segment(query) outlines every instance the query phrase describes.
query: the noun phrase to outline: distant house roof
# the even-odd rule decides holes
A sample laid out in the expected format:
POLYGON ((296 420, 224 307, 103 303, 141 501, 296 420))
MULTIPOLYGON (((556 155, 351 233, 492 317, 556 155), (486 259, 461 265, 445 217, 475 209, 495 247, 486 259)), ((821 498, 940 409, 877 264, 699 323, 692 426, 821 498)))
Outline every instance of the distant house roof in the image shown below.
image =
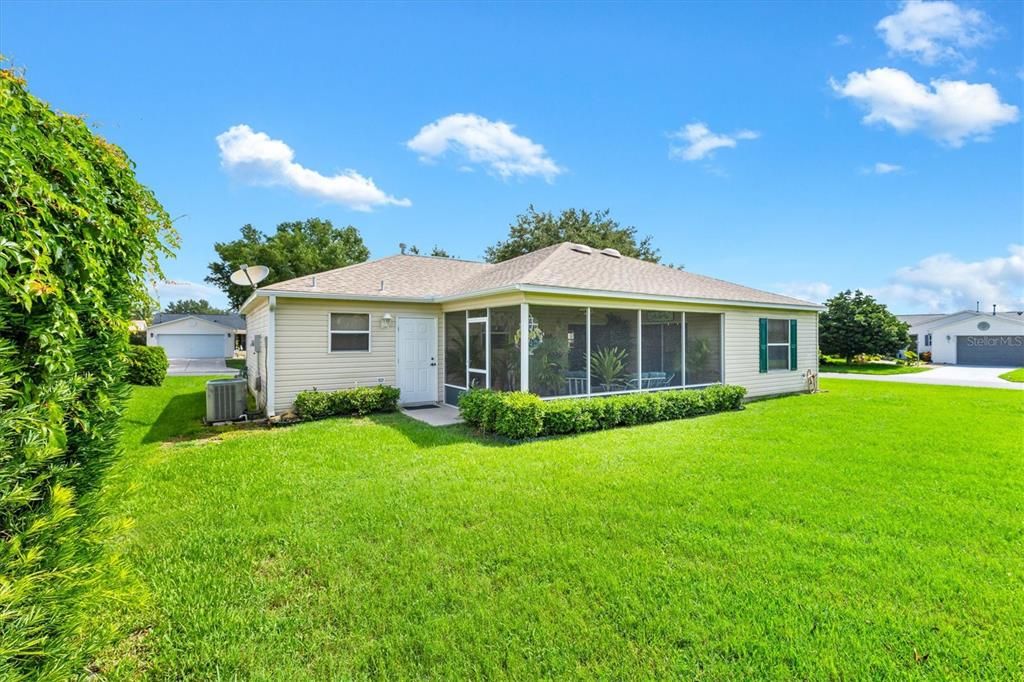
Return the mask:
POLYGON ((161 312, 154 314, 153 319, 152 326, 163 324, 186 318, 194 318, 210 322, 224 326, 234 330, 243 330, 247 327, 243 316, 238 314, 224 314, 210 315, 169 313, 161 312))
MULTIPOLYGON (((973 317, 992 317, 992 312, 982 312, 971 310, 963 310, 952 313, 899 315, 895 316, 913 327, 925 326, 930 329, 942 327, 953 322, 973 317)), ((996 319, 1005 319, 1024 324, 1024 311, 1009 311, 1007 312, 997 312, 996 319)))
POLYGON ((565 242, 496 264, 414 255, 398 255, 268 285, 257 290, 256 295, 281 295, 343 297, 444 301, 512 290, 556 290, 561 293, 634 295, 641 297, 693 299, 740 304, 752 304, 821 309, 817 304, 732 283, 667 266, 565 242))

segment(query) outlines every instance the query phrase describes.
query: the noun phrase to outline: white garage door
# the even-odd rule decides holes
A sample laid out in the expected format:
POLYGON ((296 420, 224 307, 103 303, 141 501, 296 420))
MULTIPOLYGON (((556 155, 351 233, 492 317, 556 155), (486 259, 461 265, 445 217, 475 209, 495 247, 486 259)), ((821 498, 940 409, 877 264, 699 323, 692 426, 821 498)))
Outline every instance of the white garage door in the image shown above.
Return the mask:
POLYGON ((169 358, 225 358, 225 336, 221 334, 159 334, 157 338, 158 345, 164 347, 169 358))

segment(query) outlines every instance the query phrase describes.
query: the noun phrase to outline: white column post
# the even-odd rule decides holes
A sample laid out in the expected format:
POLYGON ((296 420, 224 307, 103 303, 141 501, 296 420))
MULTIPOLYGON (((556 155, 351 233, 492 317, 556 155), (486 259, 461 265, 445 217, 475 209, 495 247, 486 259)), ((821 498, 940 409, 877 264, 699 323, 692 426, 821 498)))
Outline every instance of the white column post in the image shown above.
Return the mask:
POLYGON ((592 394, 591 373, 591 306, 586 307, 586 350, 585 354, 586 370, 586 391, 588 396, 592 394))
POLYGON ((642 309, 638 309, 637 312, 637 366, 637 383, 638 391, 643 391, 642 366, 642 309))
POLYGON ((529 304, 524 302, 520 304, 520 336, 521 340, 520 347, 520 391, 525 392, 529 392, 529 346, 530 342, 529 337, 529 304))

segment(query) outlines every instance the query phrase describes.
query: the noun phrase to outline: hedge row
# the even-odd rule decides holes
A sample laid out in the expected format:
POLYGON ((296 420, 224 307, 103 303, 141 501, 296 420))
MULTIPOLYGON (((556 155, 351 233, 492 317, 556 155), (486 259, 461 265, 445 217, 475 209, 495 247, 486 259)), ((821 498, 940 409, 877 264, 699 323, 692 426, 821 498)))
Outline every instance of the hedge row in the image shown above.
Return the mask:
POLYGON ((164 348, 159 346, 144 346, 130 345, 127 349, 126 364, 127 368, 126 379, 130 384, 157 386, 161 385, 166 375, 169 366, 169 362, 164 348))
POLYGON ((400 394, 399 389, 391 386, 374 386, 332 391, 301 391, 296 397, 294 403, 295 412, 303 419, 313 420, 330 416, 357 415, 361 416, 377 412, 392 412, 396 410, 400 394))
POLYGON ((131 606, 125 568, 110 550, 108 540, 116 525, 110 520, 101 490, 105 473, 118 453, 123 405, 129 391, 124 381, 130 319, 147 300, 147 281, 160 278, 158 261, 176 241, 168 216, 151 192, 136 180, 132 163, 122 150, 95 135, 79 117, 57 113, 28 92, 24 79, 11 69, 0 69, 0 615, 0 680, 62 680, 88 676, 87 665, 114 634, 107 629, 105 611, 131 606))
POLYGON ((724 411, 738 409, 746 393, 745 387, 729 385, 715 385, 699 390, 680 390, 618 395, 602 397, 545 401, 533 394, 475 389, 464 394, 459 401, 460 414, 467 424, 516 440, 546 435, 569 434, 684 418, 724 411))

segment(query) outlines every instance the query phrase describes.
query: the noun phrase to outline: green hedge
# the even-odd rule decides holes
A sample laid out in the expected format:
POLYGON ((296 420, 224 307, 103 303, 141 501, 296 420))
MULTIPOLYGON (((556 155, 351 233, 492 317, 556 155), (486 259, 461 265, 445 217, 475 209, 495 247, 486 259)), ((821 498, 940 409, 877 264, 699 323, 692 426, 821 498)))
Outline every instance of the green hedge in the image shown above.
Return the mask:
POLYGON ((129 391, 124 381, 130 319, 147 296, 147 281, 159 277, 158 260, 176 240, 167 215, 150 191, 136 181, 132 163, 123 151, 95 135, 79 117, 57 113, 29 93, 21 74, 0 68, 0 531, 0 679, 71 679, 84 675, 96 651, 118 634, 103 628, 100 614, 127 604, 126 572, 108 546, 115 525, 106 518, 103 476, 118 453, 123 403, 129 391))
POLYGON ((459 404, 460 413, 465 422, 482 430, 517 440, 547 435, 569 434, 683 418, 738 409, 746 393, 746 388, 730 385, 715 385, 697 390, 676 390, 587 398, 544 401, 535 395, 517 392, 501 392, 479 389, 470 390, 461 397, 459 404))
POLYGON ((131 345, 127 347, 126 364, 126 379, 130 384, 157 386, 161 385, 166 375, 169 364, 165 349, 159 346, 143 346, 131 345))
POLYGON ((295 412, 303 419, 312 420, 331 416, 354 415, 361 416, 376 412, 391 412, 396 410, 400 394, 399 389, 391 386, 374 386, 332 391, 302 391, 296 396, 294 404, 295 412))

